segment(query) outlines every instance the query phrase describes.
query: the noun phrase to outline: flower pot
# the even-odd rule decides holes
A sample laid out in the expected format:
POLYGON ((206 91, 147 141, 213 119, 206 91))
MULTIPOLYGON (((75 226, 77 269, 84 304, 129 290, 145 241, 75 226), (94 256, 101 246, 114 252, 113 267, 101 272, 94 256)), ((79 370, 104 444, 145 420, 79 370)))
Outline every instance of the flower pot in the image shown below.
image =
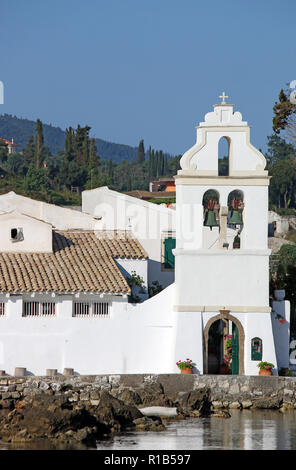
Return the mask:
POLYGON ((275 290, 274 291, 274 295, 277 301, 283 301, 285 298, 285 289, 277 289, 275 290))
POLYGON ((223 364, 220 366, 219 373, 219 374, 224 375, 228 375, 230 374, 230 370, 229 366, 225 365, 227 364, 223 364))
POLYGON ((268 369, 260 369, 259 372, 259 376, 273 376, 272 370, 268 369))
POLYGON ((179 369, 181 370, 181 374, 193 374, 193 369, 191 368, 185 368, 183 369, 179 369))

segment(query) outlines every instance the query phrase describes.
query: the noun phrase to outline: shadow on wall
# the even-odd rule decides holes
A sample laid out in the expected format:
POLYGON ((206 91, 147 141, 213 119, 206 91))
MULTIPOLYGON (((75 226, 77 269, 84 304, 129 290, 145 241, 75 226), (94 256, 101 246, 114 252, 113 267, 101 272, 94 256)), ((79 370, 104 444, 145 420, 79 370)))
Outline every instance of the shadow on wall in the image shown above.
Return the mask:
POLYGON ((151 285, 153 281, 157 281, 161 284, 163 288, 167 287, 173 283, 175 279, 175 271, 170 269, 166 270, 162 269, 162 263, 154 260, 148 259, 148 281, 149 285, 151 285))

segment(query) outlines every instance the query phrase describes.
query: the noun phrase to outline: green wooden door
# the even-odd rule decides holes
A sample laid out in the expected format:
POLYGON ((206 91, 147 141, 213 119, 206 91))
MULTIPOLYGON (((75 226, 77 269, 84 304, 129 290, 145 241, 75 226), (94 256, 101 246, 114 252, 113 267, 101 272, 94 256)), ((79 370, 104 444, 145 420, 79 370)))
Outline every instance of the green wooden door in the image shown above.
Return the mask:
POLYGON ((173 253, 172 252, 173 248, 174 250, 176 246, 176 239, 174 238, 166 238, 164 241, 164 267, 168 269, 174 269, 175 265, 175 258, 173 253))
POLYGON ((233 322, 232 325, 232 374, 234 375, 238 375, 239 373, 239 335, 238 330, 235 324, 233 322))

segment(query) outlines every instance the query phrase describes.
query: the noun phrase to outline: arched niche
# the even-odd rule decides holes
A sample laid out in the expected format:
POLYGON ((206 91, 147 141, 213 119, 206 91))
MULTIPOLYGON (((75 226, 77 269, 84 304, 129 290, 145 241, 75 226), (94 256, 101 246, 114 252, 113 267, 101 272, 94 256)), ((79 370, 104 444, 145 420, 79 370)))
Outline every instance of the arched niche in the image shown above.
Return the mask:
POLYGON ((231 140, 228 136, 224 136, 219 139, 218 146, 218 176, 229 176, 230 172, 230 150, 231 140))
POLYGON ((220 197, 219 192, 213 189, 209 189, 204 193, 203 197, 204 219, 203 225, 209 227, 211 231, 213 226, 219 226, 219 214, 220 206, 219 201, 220 197))
POLYGON ((256 337, 251 339, 251 360, 256 361, 262 361, 263 350, 263 346, 262 339, 258 337, 256 337))
POLYGON ((228 227, 232 228, 237 232, 233 242, 233 248, 236 249, 241 247, 240 235, 243 229, 243 219, 244 199, 244 195, 242 191, 237 188, 229 193, 227 202, 228 208, 228 212, 227 223, 228 227))

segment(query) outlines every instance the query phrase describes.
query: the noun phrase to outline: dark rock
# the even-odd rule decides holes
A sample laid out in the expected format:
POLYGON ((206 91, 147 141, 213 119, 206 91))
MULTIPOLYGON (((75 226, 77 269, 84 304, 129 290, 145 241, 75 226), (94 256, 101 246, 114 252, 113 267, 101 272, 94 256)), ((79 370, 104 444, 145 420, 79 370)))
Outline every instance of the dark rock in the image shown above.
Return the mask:
POLYGON ((150 418, 146 416, 141 417, 143 418, 138 418, 134 420, 134 424, 136 427, 136 431, 150 431, 157 432, 165 430, 165 426, 162 421, 161 418, 150 418))
POLYGON ((121 400, 111 395, 106 391, 102 391, 100 394, 99 404, 96 406, 90 408, 92 413, 103 428, 104 426, 107 431, 113 430, 119 431, 123 428, 129 426, 133 423, 134 419, 141 418, 143 415, 135 406, 126 404, 121 400))
POLYGON ((212 418, 213 417, 224 418, 231 418, 231 414, 226 410, 224 410, 218 409, 220 410, 216 410, 211 413, 212 418))
POLYGON ((139 394, 136 392, 132 390, 128 389, 124 389, 117 394, 117 398, 121 400, 126 404, 131 405, 138 405, 143 403, 141 398, 139 394))
POLYGON ((210 415, 211 411, 210 389, 205 388, 204 389, 194 390, 190 392, 184 392, 179 394, 177 401, 177 411, 182 414, 186 416, 203 416, 210 415))
POLYGON ((267 409, 278 409, 281 407, 283 400, 281 397, 260 397, 256 398, 252 398, 252 408, 267 409))
POLYGON ((155 382, 157 383, 148 384, 143 387, 143 389, 138 389, 137 391, 141 398, 143 406, 173 406, 172 400, 165 395, 163 387, 161 383, 155 382))

